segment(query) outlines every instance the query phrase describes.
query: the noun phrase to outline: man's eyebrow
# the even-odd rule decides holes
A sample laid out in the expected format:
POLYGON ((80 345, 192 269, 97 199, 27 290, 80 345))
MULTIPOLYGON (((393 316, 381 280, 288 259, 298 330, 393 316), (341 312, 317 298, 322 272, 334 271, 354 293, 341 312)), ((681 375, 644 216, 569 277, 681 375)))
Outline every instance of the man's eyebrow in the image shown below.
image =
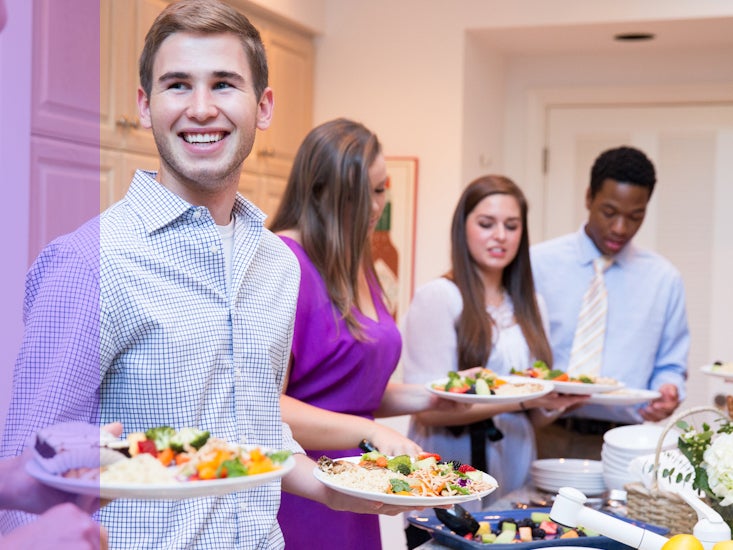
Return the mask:
MULTIPOLYGON (((171 71, 161 75, 158 80, 160 82, 164 82, 172 80, 186 80, 191 78, 191 74, 180 71, 171 71)), ((215 71, 212 73, 214 78, 221 79, 226 79, 244 82, 244 78, 238 73, 230 71, 215 71)))
POLYGON ((178 72, 172 71, 174 72, 168 72, 161 75, 158 79, 159 82, 164 82, 172 80, 184 80, 189 78, 191 76, 187 73, 183 72, 178 72))
POLYGON ((213 75, 217 78, 222 79, 236 80, 237 81, 244 82, 244 78, 238 73, 229 71, 214 71, 213 75))

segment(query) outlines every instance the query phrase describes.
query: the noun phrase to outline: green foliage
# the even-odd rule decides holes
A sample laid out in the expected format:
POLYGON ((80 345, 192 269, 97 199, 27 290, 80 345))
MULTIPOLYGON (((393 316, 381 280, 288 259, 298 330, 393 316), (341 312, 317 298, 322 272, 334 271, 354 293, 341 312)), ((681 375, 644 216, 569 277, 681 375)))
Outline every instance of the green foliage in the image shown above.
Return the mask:
MULTIPOLYGON (((714 430, 709 423, 702 423, 702 429, 698 431, 686 422, 682 420, 676 423, 676 427, 683 431, 678 440, 678 447, 680 451, 689 461, 692 465, 694 470, 694 477, 692 488, 703 492, 715 501, 718 500, 710 488, 704 461, 704 454, 712 442, 715 435, 723 433, 729 434, 733 432, 733 424, 729 421, 721 421, 720 425, 714 430)), ((662 477, 678 484, 689 482, 693 474, 689 473, 685 475, 681 472, 676 472, 674 468, 664 468, 662 472, 662 477)))

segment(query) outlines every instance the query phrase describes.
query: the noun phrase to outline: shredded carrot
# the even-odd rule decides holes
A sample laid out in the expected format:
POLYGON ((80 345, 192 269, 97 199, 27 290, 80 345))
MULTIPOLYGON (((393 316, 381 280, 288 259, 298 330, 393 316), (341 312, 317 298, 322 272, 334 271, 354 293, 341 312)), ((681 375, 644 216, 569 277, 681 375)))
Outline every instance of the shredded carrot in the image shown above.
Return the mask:
POLYGON ((157 458, 161 462, 163 466, 169 466, 173 460, 174 456, 174 450, 168 447, 158 453, 157 458))

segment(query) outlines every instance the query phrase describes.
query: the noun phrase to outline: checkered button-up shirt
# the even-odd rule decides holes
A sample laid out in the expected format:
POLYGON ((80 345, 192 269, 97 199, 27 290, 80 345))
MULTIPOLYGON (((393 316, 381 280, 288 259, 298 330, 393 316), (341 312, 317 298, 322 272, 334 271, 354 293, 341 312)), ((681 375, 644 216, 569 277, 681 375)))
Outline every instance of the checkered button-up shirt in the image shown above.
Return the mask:
MULTIPOLYGON (((12 401, 3 438, 3 454, 17 454, 34 429, 72 418, 93 422, 121 421, 127 433, 160 425, 200 427, 225 440, 302 451, 280 418, 279 397, 289 357, 299 281, 299 266, 289 249, 263 226, 263 213, 239 196, 233 211, 235 231, 230 293, 228 289, 221 235, 206 207, 192 206, 154 181, 154 174, 138 171, 125 198, 79 230, 52 243, 40 256, 28 274, 25 307, 26 334, 16 366, 12 401)), ((110 531, 110 548, 277 548, 283 545, 276 518, 279 501, 279 481, 222 497, 172 501, 117 500, 100 511, 100 518, 110 531)))

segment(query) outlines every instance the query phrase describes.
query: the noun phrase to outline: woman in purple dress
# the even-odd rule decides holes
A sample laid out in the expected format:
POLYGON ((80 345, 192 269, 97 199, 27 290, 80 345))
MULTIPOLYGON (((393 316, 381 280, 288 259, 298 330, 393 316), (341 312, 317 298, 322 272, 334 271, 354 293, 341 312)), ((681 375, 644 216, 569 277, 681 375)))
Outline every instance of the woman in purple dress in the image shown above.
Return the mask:
MULTIPOLYGON (((387 175, 385 160, 377 137, 361 124, 340 118, 316 127, 306 137, 297 154, 280 207, 271 227, 294 252, 301 266, 301 281, 294 331, 289 378, 281 402, 283 418, 308 454, 316 460, 321 456, 337 457, 359 455, 358 443, 366 438, 387 454, 418 454, 420 447, 396 431, 372 421, 375 417, 407 414, 437 405, 435 400, 422 386, 389 383, 400 356, 402 338, 384 302, 384 294, 374 271, 369 240, 385 206, 387 175)), ((381 547, 378 517, 335 511, 310 500, 283 493, 279 519, 288 549, 302 548, 337 549, 349 548, 377 549, 381 547)))

